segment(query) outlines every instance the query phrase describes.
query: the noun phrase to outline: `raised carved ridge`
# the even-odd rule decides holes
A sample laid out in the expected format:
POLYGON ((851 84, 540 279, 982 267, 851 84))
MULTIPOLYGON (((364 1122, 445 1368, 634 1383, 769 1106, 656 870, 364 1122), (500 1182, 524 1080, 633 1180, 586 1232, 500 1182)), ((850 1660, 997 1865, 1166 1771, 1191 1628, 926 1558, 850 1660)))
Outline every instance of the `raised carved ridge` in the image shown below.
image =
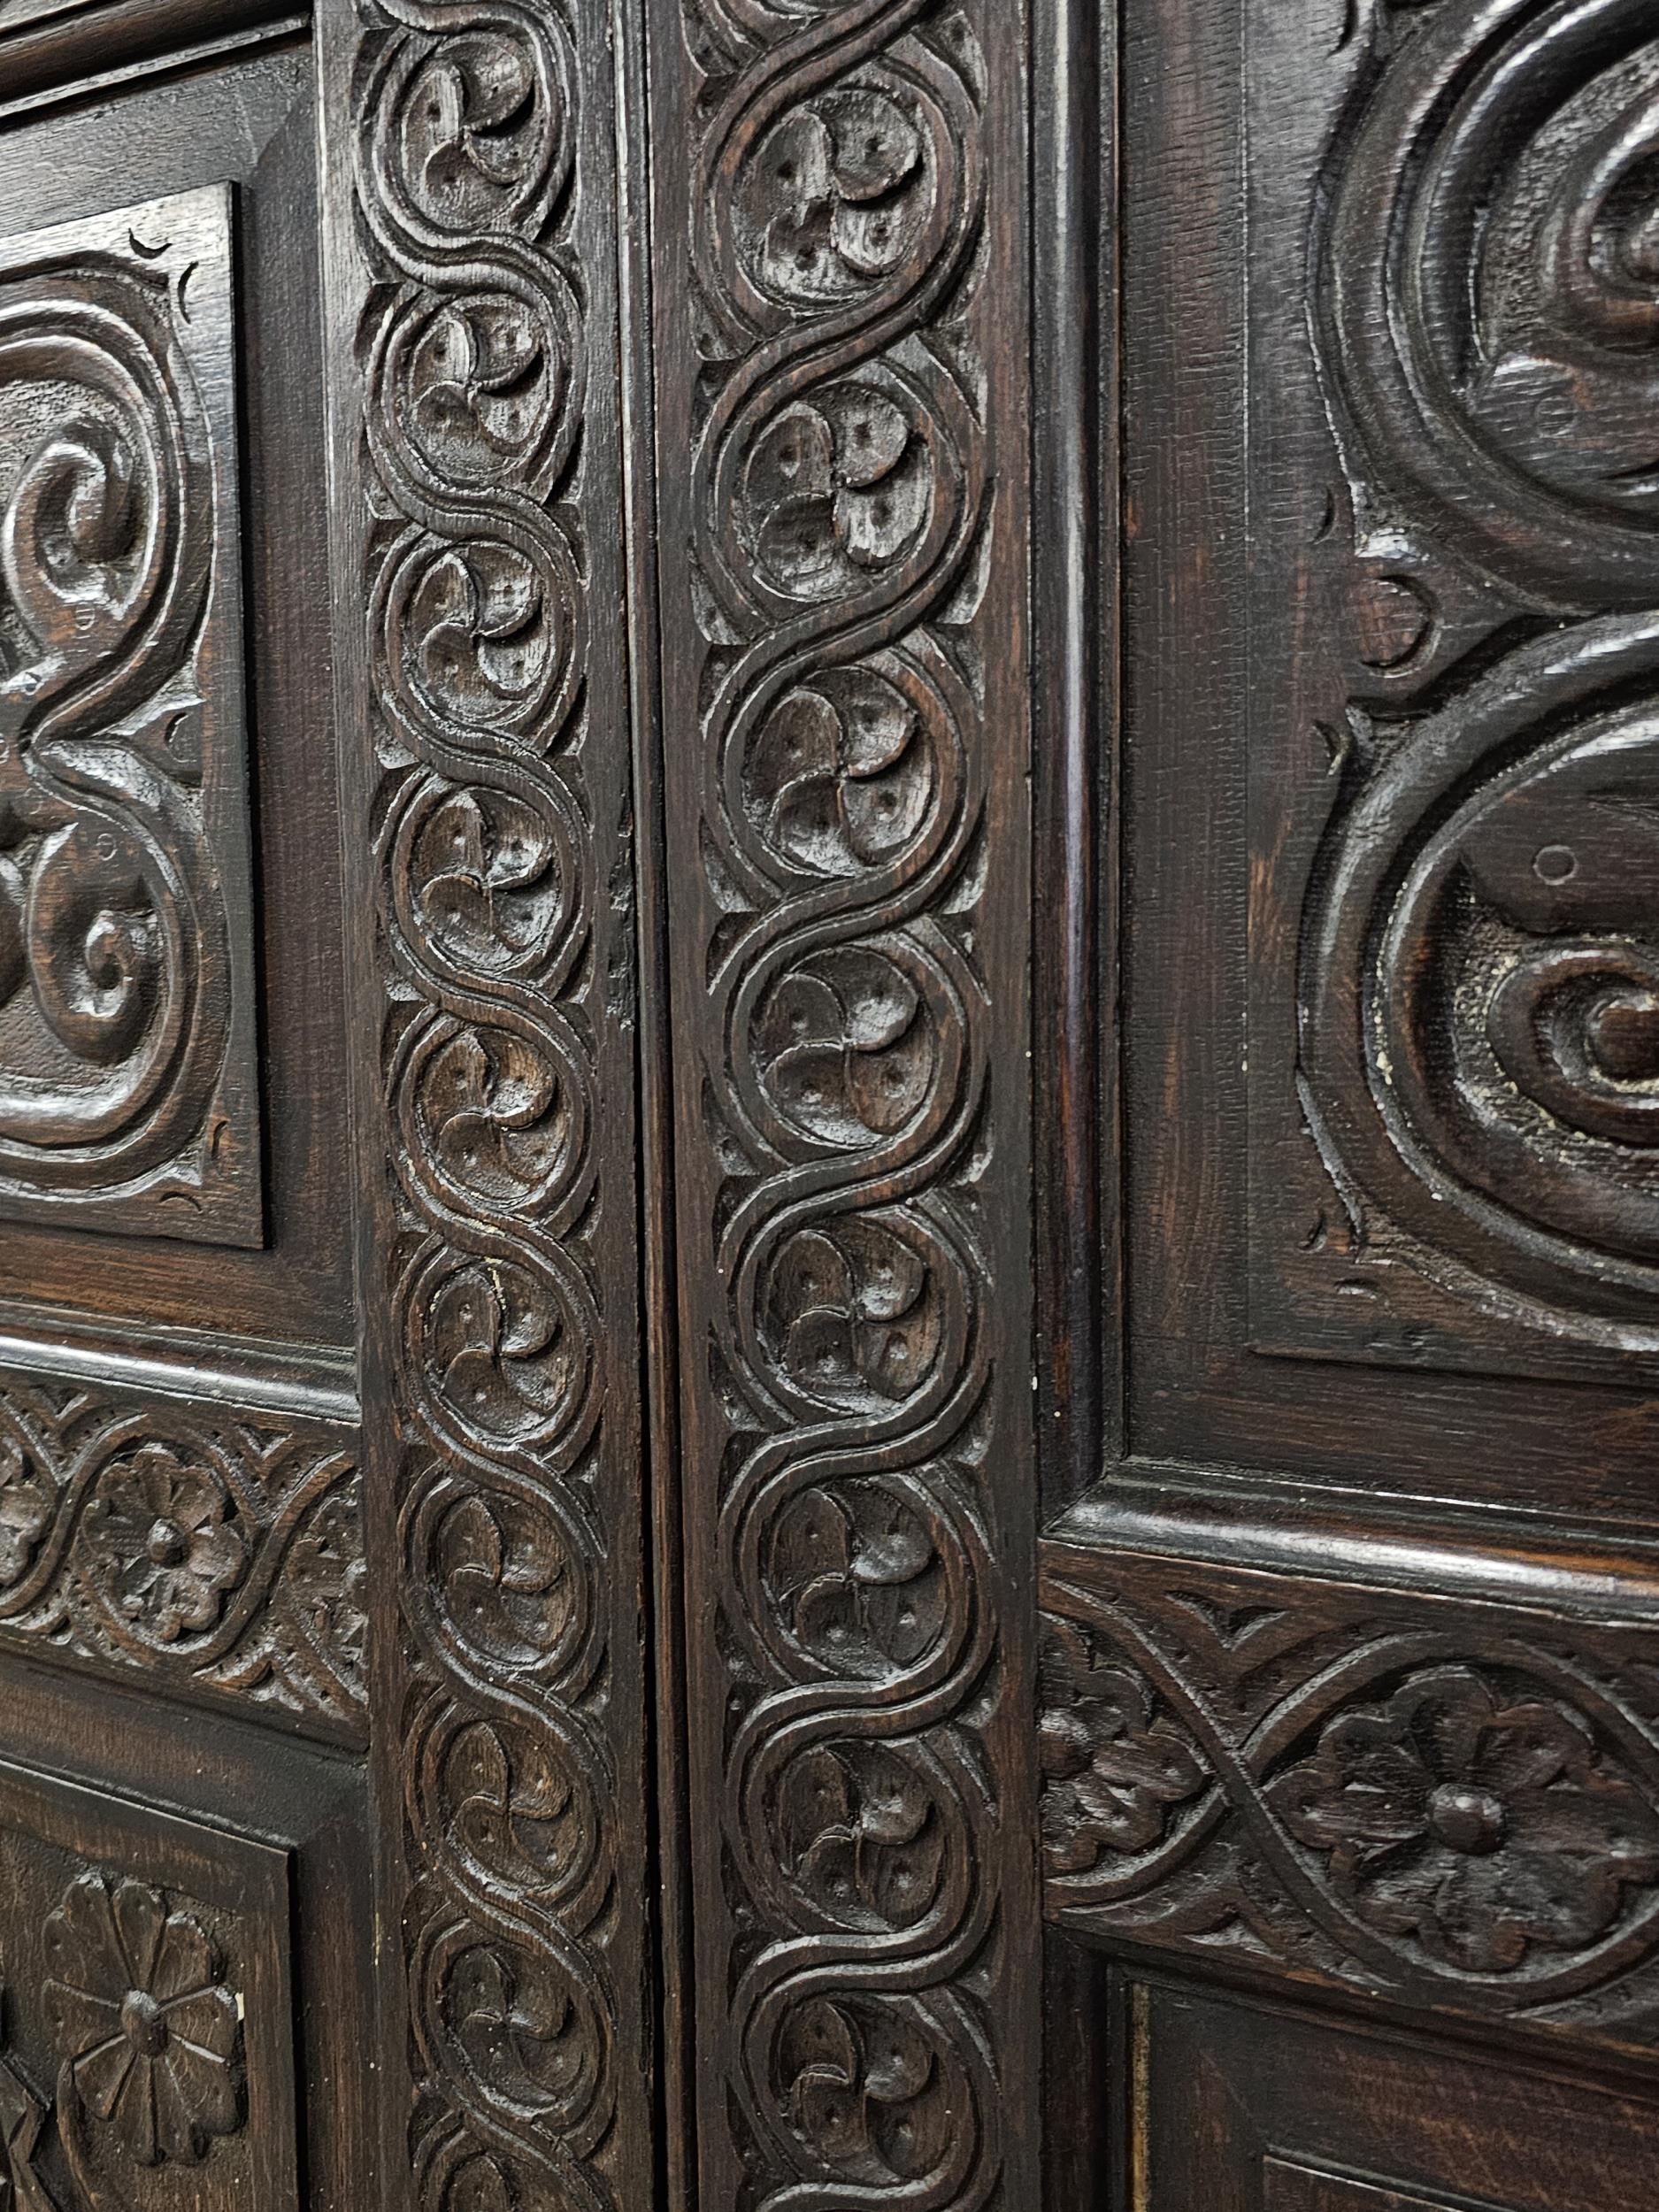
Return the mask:
POLYGON ((260 1706, 361 1732, 365 1706, 365 1576, 354 1439, 340 1432, 251 1413, 227 1414, 17 1374, 0 1379, 0 1635, 144 1673, 157 1684, 223 1693, 260 1706))
POLYGON ((626 716, 619 685, 618 465, 589 350, 614 344, 611 211, 604 144, 611 68, 603 9, 504 0, 358 0, 349 70, 365 309, 359 336, 367 497, 360 517, 376 779, 371 806, 387 1148, 396 1177, 379 1256, 391 1321, 402 1631, 399 1702, 388 1713, 404 1829, 402 1942, 414 2088, 408 2151, 420 2202, 597 2210, 626 2195, 626 2163, 649 2153, 638 1573, 639 1448, 631 1361, 635 1292, 626 716))
POLYGON ((858 2202, 964 2208, 1022 2199, 1004 2162, 1019 1969, 1008 1958, 1005 1833, 1025 1819, 1006 1793, 1001 1744, 1019 1635, 1002 1622, 1000 1586, 1022 1504, 1018 1272, 999 1214, 1017 1215, 1024 1111, 1014 1085, 991 1097, 993 1038, 1024 1037, 1020 988, 982 941, 1025 926, 1019 742, 1018 710, 985 666, 1009 644, 990 609, 1023 558, 1018 478, 992 475, 997 408, 978 319, 990 262, 1008 296, 1023 280, 1008 230, 989 234, 1021 180, 986 173, 1021 85, 1018 12, 894 0, 837 11, 705 0, 685 10, 684 98, 690 122, 691 327, 673 333, 664 377, 692 368, 689 572, 671 549, 669 620, 698 633, 697 673, 677 703, 700 722, 695 776, 669 766, 682 1096, 682 1251, 697 1287, 690 1510, 710 1563, 714 1618, 701 1622, 702 1801, 723 1821, 700 1908, 701 1999, 725 2053, 726 2089, 705 2095, 705 2193, 746 2208, 858 2202))
POLYGON ((1659 1717, 1651 1675, 1630 1632, 1452 1601, 1054 1544, 1044 1554, 1043 1829, 1048 1915, 1075 1933, 1211 1956, 1225 1953, 1432 2008, 1530 2021, 1621 2045, 1642 2045, 1659 2009, 1659 1717))
POLYGON ((1525 0, 1425 9, 1375 0, 1344 59, 1358 83, 1332 140, 1312 255, 1319 370, 1347 482, 1333 502, 1325 558, 1343 570, 1354 675, 1342 728, 1327 731, 1334 805, 1307 894, 1298 1010, 1303 1110, 1334 1181, 1346 1261, 1386 1262, 1395 1248, 1458 1292, 1580 1343, 1649 1348, 1659 1270, 1659 42, 1642 0, 1567 8, 1525 0))
POLYGON ((211 187, 0 244, 0 1212, 247 1245, 262 1240, 242 716, 229 191, 211 187))

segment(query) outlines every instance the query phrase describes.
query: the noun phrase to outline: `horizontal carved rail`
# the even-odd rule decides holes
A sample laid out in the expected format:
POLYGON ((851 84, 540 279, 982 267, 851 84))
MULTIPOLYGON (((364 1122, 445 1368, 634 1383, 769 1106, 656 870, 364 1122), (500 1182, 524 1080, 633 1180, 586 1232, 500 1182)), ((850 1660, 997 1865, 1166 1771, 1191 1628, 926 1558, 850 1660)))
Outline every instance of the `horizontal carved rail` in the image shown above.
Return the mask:
POLYGON ((1623 1594, 1588 1562, 1489 1567, 1494 1591, 1511 1581, 1520 1602, 1379 1580, 1384 1548, 1327 1541, 1325 1564, 1286 1565, 1282 1531, 1259 1531, 1273 1567, 1242 1564, 1212 1540, 1203 1557, 1182 1556, 1194 1532, 1179 1517, 1156 1549, 1156 1513, 1128 1513, 1129 1542, 1114 1540, 1110 1513, 1085 1509, 1041 1548, 1043 1830, 1047 1917, 1079 1939, 1310 1983, 1406 2008, 1650 2056, 1659 2001, 1659 1703, 1651 1586, 1632 1574, 1623 1594))

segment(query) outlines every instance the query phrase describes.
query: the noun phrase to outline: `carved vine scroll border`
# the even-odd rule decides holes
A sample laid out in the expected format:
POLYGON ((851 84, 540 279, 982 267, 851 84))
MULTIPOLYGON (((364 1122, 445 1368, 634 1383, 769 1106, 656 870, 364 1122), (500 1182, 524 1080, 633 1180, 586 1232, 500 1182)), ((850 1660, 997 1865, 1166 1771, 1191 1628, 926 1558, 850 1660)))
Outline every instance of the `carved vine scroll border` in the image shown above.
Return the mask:
POLYGON ((830 10, 699 0, 655 23, 659 97, 658 237, 672 265, 657 367, 665 455, 690 454, 690 485, 664 485, 664 580, 680 1260, 687 1310, 687 1548, 712 1601, 693 1622, 694 1804, 720 1838, 698 1863, 699 2016, 720 2055, 702 2066, 703 2189, 712 2200, 755 2208, 849 2200, 966 2208, 1032 2201, 1023 2135, 1004 2116, 1033 2095, 1022 1797, 1024 1639, 1012 1591, 1029 1519, 1025 970, 1026 691, 1018 649, 1025 549, 1023 382, 1000 336, 1023 296, 1025 11, 899 0, 830 10))
POLYGON ((431 2212, 461 2200, 600 2211, 639 2200, 651 2151, 639 1472, 626 703, 620 671, 619 458, 606 368, 617 335, 608 12, 595 0, 335 0, 325 37, 332 133, 354 180, 349 236, 337 239, 334 360, 351 450, 339 522, 365 611, 361 657, 373 760, 358 760, 362 984, 379 1048, 365 1158, 374 1224, 364 1294, 380 1363, 366 1392, 377 1540, 394 1550, 396 1600, 380 1691, 396 2005, 406 2017, 412 2096, 402 2156, 431 2212))

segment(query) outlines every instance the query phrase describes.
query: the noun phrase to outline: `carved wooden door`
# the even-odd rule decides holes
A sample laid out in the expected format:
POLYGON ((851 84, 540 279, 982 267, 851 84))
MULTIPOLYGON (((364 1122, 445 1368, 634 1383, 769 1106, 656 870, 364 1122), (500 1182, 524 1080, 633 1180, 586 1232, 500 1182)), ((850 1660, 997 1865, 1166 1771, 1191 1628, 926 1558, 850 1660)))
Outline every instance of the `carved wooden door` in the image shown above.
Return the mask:
POLYGON ((1659 423, 1659 40, 1648 0, 0 0, 0 2212, 1624 2212, 1658 2195, 1659 1588, 1654 1568, 1659 423))

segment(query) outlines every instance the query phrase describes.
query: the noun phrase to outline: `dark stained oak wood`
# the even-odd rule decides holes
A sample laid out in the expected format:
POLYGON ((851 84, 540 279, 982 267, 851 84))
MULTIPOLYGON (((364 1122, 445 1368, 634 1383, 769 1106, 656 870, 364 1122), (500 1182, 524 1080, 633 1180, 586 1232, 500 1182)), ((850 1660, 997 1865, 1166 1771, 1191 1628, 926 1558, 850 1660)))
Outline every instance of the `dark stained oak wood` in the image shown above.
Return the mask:
POLYGON ((1153 0, 1125 11, 1118 109, 1124 516, 1119 805, 1093 864, 1120 871, 1119 966, 1100 983, 1123 1110, 1099 1134, 1104 1210, 1120 1211, 1124 1269, 1104 1247, 1093 1294, 1127 1378, 1122 1431, 1100 1418, 1094 1487, 1059 1502, 1041 1545, 1045 1898, 1053 1926, 1111 1961, 1112 1994, 1069 1997, 1068 2052, 1104 2033, 1092 2097, 1073 2055, 1049 2074, 1051 2129, 1104 2111, 1110 2200, 1149 2212, 1200 2203, 1340 2211, 1641 2201, 1659 2169, 1649 2007, 1656 1925, 1651 1315, 1645 1292, 1652 890, 1645 612, 1659 584, 1641 447, 1654 282, 1626 242, 1652 208, 1653 24, 1637 7, 1330 7, 1153 0))
POLYGON ((338 0, 321 10, 325 162, 339 184, 326 211, 335 558, 357 612, 337 629, 350 936, 360 1156, 357 1228, 370 1529, 385 1566, 375 1692, 387 2008, 407 2024, 409 2078, 387 2108, 387 2187, 438 2212, 457 2200, 608 2208, 644 2201, 655 2183, 641 1354, 632 741, 624 605, 613 81, 603 12, 338 0))
POLYGON ((1659 42, 1645 0, 0 0, 0 2212, 1627 2212, 1659 2189, 1659 1520, 1654 1486, 1659 987, 1653 757, 1659 679, 1659 42))
POLYGON ((1136 2162, 1140 2202, 1240 2212, 1588 2212, 1644 2202, 1652 2191, 1656 2113, 1653 2104, 1539 2070, 1509 2070, 1373 2032, 1340 2030, 1252 2002, 1221 2003, 1193 1989, 1153 1983, 1133 1993, 1133 2093, 1143 2147, 1136 2162))

